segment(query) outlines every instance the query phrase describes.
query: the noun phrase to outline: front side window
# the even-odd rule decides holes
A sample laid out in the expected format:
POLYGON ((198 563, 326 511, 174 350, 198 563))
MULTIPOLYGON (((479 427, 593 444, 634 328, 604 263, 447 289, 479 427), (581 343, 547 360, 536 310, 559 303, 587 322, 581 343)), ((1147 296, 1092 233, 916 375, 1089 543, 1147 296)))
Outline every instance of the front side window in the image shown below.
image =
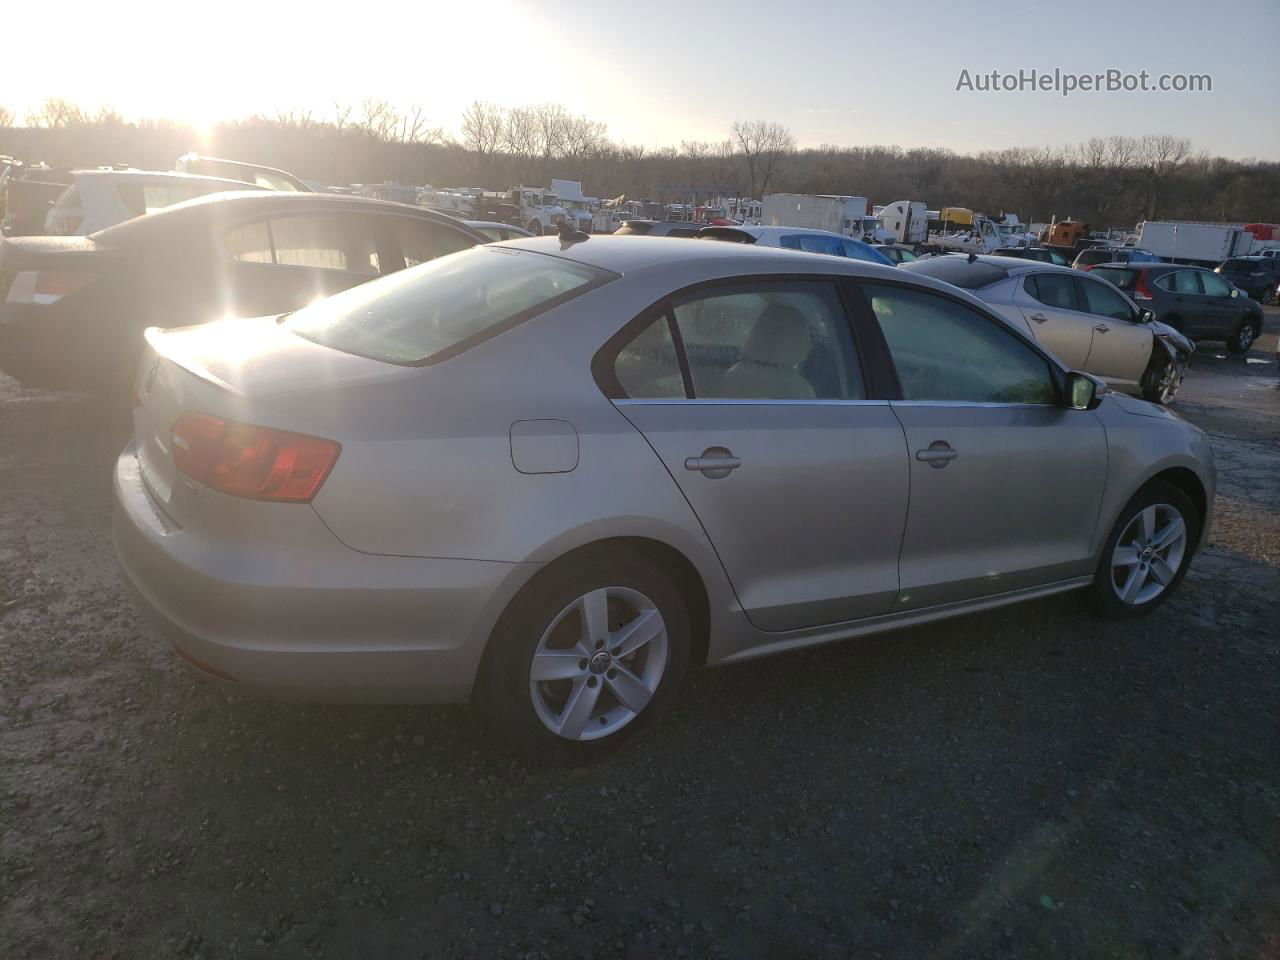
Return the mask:
POLYGON ((1197 271, 1183 270, 1166 274, 1155 281, 1156 285, 1169 292, 1179 294, 1200 295, 1201 289, 1199 277, 1197 271))
POLYGON ((405 266, 411 267, 475 245, 475 241, 461 232, 440 224, 398 216, 387 218, 393 237, 402 253, 405 266))
POLYGON ((1120 293, 1104 283, 1081 279, 1080 283, 1083 291, 1086 311, 1092 314, 1102 316, 1121 321, 1133 321, 1135 312, 1120 293))
POLYGON ((481 245, 347 290, 293 313, 286 322, 287 330, 337 350, 394 363, 413 365, 447 358, 609 280, 613 275, 559 258, 515 249, 481 245))
POLYGON ((1230 297, 1232 287, 1219 276, 1207 272, 1200 275, 1200 279, 1203 286, 1204 295, 1220 298, 1230 297))
POLYGON ((1002 324, 970 308, 931 293, 883 285, 865 284, 863 288, 885 338, 898 375, 903 400, 964 403, 1006 403, 1055 404, 1057 394, 1047 361, 1002 324))
POLYGON ((1029 275, 1024 282, 1024 288, 1031 297, 1039 302, 1051 307, 1079 311, 1073 277, 1068 274, 1048 273, 1029 275))
POLYGON ((774 283, 752 283, 714 289, 677 302, 672 311, 687 358, 694 396, 700 398, 753 399, 864 399, 865 389, 855 357, 848 321, 833 284, 821 281, 790 281, 774 283))

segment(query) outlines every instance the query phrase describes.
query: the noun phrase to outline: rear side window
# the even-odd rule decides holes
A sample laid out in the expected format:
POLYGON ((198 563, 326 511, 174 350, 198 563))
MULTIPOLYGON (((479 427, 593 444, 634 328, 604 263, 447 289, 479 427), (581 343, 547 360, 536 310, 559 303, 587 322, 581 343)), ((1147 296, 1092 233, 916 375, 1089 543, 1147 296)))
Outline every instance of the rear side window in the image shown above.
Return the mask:
POLYGON ((223 238, 224 247, 233 259, 240 262, 274 264, 270 232, 265 221, 257 221, 251 223, 243 224, 227 232, 223 238))
POLYGON ((682 398, 687 395, 668 316, 665 312, 618 351, 614 364, 615 377, 628 398, 682 398))
POLYGON ((1079 310, 1073 276, 1065 274, 1043 273, 1029 275, 1024 282, 1024 289, 1034 299, 1048 306, 1062 309, 1079 310))
POLYGON ((474 246, 475 242, 472 238, 447 226, 431 222, 404 217, 387 217, 386 222, 403 256, 405 267, 411 267, 474 246))
POLYGON ((784 248, 806 252, 838 256, 844 256, 844 249, 839 238, 817 234, 796 234, 794 235, 784 235, 779 238, 779 244, 784 248))
POLYGON ((998 322, 956 302, 929 293, 897 287, 867 284, 863 288, 883 333, 896 369, 904 401, 1055 404, 1056 391, 1047 360, 998 322))
POLYGON ((565 260, 520 250, 482 245, 355 287, 293 313, 286 322, 287 328, 303 337, 342 351, 396 364, 415 365, 444 360, 609 280, 614 275, 565 260))
POLYGON ((303 215, 271 218, 269 224, 277 264, 343 271, 373 276, 379 272, 378 254, 373 234, 366 219, 361 217, 343 217, 328 215, 303 215))

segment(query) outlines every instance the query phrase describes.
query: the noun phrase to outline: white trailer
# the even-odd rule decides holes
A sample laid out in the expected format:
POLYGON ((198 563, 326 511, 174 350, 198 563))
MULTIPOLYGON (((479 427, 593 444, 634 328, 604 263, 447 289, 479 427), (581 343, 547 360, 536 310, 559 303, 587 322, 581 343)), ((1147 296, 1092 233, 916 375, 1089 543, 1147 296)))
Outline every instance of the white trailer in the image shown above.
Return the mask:
POLYGON ((926 242, 928 229, 928 217, 925 202, 907 200, 889 203, 878 212, 885 229, 891 233, 896 243, 912 245, 926 242))
POLYGON ((1254 235, 1236 224, 1192 222, 1186 221, 1147 221, 1141 225, 1137 245, 1169 261, 1216 265, 1231 257, 1247 255, 1253 249, 1254 235))
POLYGON ((859 239, 863 236, 863 220, 867 215, 867 200, 863 197, 832 195, 768 194, 763 197, 760 218, 761 225, 793 227, 824 230, 859 239))

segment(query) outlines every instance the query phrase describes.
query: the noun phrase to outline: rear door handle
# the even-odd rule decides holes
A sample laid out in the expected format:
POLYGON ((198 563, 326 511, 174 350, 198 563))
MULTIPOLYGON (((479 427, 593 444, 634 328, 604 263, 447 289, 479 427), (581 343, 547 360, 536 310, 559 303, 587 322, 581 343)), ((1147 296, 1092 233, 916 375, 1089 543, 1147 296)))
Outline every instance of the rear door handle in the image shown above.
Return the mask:
POLYGON ((701 472, 705 476, 711 479, 720 479, 728 476, 731 471, 741 466, 741 460, 733 455, 728 449, 721 447, 713 447, 705 449, 701 456, 685 458, 684 465, 687 470, 701 472))
POLYGON ((1029 318, 1038 323, 1046 323, 1049 318, 1040 313, 1030 315, 1032 316, 1029 318))
POLYGON ((1105 333, 1109 331, 1109 326, 1103 323, 1099 323, 1094 326, 1094 330, 1101 333, 1105 333))
POLYGON ((915 456, 917 460, 928 463, 932 467, 936 469, 942 469, 951 461, 958 457, 958 452, 952 448, 944 441, 934 441, 928 448, 916 451, 915 456))

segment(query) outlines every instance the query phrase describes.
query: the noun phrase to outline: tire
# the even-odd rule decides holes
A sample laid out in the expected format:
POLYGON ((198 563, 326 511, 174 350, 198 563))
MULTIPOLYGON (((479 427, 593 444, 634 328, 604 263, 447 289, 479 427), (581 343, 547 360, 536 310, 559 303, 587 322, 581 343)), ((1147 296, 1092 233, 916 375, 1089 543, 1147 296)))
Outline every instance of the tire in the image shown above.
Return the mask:
MULTIPOLYGON (((1150 365, 1141 382, 1142 399, 1163 406, 1172 400, 1181 382, 1174 358, 1166 353, 1162 361, 1156 361, 1150 365)), ((1154 344, 1152 349, 1160 349, 1162 354, 1166 352, 1154 344)))
POLYGON ((1245 354, 1261 333, 1261 320, 1256 317, 1249 317, 1244 320, 1236 331, 1226 342, 1227 351, 1234 354, 1245 354))
POLYGON ((1105 618, 1132 618, 1146 615, 1166 601, 1184 578, 1197 544, 1201 518, 1185 492, 1170 484, 1158 483, 1140 490, 1121 512, 1103 548, 1089 593, 1094 613, 1105 618), (1167 539, 1163 545, 1151 542, 1163 535, 1167 539), (1174 525, 1177 520, 1181 521, 1180 539, 1174 525))
POLYGON ((691 648, 688 606, 678 586, 659 566, 640 554, 621 550, 589 551, 552 564, 533 578, 510 603, 490 637, 474 699, 488 725, 503 745, 532 760, 571 767, 595 762, 639 736, 664 714, 677 694, 687 671, 691 648), (589 616, 600 617, 607 610, 608 641, 586 628, 589 616), (646 637, 627 654, 614 654, 627 644, 625 627, 640 628, 631 638, 646 637), (535 661, 550 678, 534 679, 535 661))

